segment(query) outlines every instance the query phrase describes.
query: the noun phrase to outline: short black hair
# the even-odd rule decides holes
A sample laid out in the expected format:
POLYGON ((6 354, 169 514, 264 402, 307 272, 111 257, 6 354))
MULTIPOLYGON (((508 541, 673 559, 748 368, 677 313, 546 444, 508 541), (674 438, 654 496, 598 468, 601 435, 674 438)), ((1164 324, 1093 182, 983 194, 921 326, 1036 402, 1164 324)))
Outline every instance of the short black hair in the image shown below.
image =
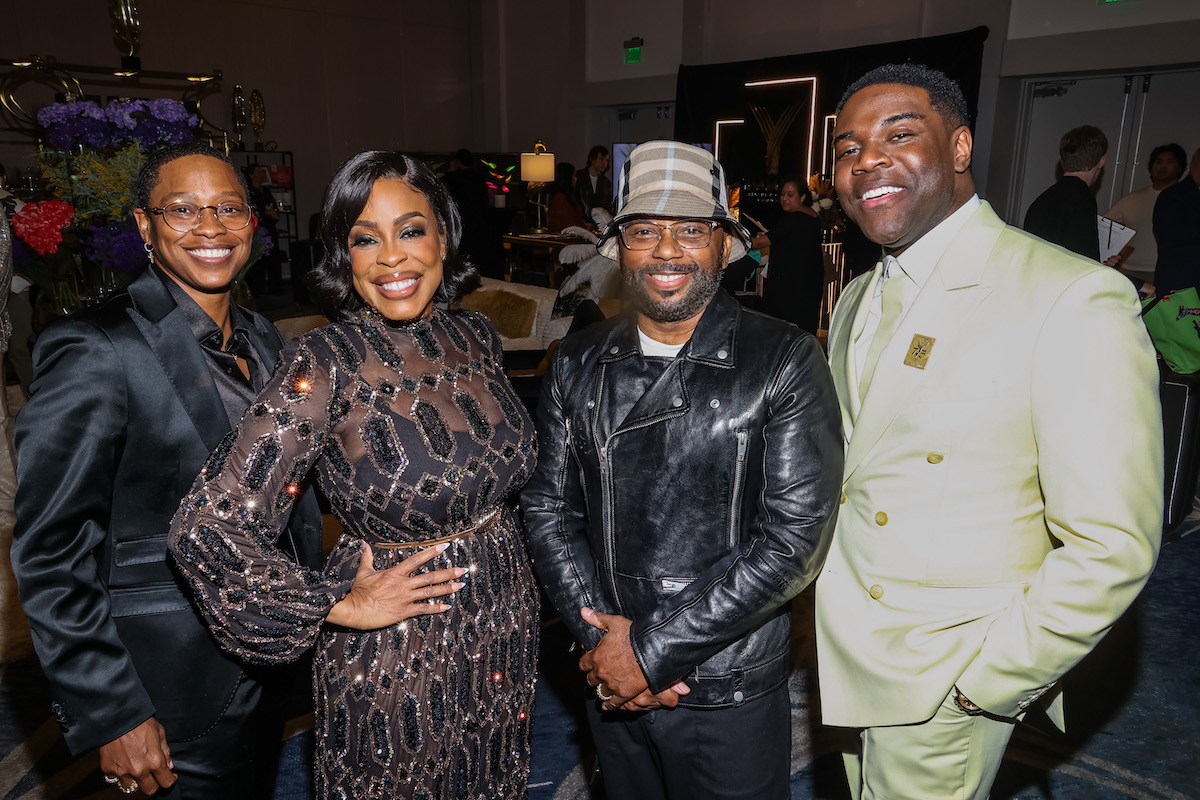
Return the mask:
POLYGON ((245 175, 226 155, 207 144, 197 141, 169 145, 151 153, 139 171, 137 182, 137 207, 143 209, 150 208, 150 194, 159 182, 162 168, 167 164, 180 158, 197 155, 214 158, 230 166, 248 202, 250 195, 249 186, 245 175))
POLYGON ((434 213, 446 248, 442 281, 434 296, 437 300, 451 304, 480 284, 478 273, 459 253, 463 227, 459 212, 445 187, 426 163, 401 153, 385 151, 367 151, 352 157, 340 167, 326 190, 318 231, 325 255, 309 275, 310 289, 327 318, 346 321, 366 306, 354 289, 348 241, 350 231, 369 200, 373 186, 379 180, 400 180, 424 196, 434 213))
POLYGON ((927 91, 932 106, 953 129, 963 126, 970 127, 969 112, 965 98, 958 83, 940 71, 921 64, 904 63, 882 65, 866 73, 847 88, 837 106, 836 113, 840 114, 850 97, 861 90, 874 85, 895 84, 920 88, 927 91))
POLYGON ((1109 142, 1103 131, 1094 126, 1086 125, 1071 129, 1062 136, 1059 146, 1060 163, 1064 172, 1077 172, 1090 170, 1096 167, 1107 152, 1109 142))
POLYGON ((1186 152, 1177 142, 1156 146, 1151 152, 1148 161, 1147 168, 1150 169, 1157 158, 1164 153, 1170 153, 1176 160, 1180 166, 1181 171, 1187 171, 1188 165, 1188 160, 1186 152))
POLYGON ((608 148, 602 145, 594 145, 589 151, 587 158, 587 163, 590 165, 599 155, 610 155, 608 148))

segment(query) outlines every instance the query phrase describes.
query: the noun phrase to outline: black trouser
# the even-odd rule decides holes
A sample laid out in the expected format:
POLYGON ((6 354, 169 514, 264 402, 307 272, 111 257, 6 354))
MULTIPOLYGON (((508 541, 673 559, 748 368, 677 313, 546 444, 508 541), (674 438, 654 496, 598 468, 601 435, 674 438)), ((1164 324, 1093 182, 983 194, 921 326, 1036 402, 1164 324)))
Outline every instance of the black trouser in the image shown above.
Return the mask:
POLYGON ((162 792, 154 797, 172 800, 205 800, 243 798, 247 800, 260 800, 271 797, 278 757, 282 720, 276 716, 272 719, 264 719, 260 705, 262 686, 258 681, 243 677, 219 721, 201 736, 185 741, 169 741, 171 756, 178 780, 169 792, 162 792))
POLYGON ((786 684, 768 694, 737 707, 718 709, 663 709, 641 713, 600 712, 598 700, 588 701, 588 720, 595 741, 602 778, 609 800, 700 800, 710 798, 725 800, 787 800, 790 796, 791 731, 790 700, 786 684))

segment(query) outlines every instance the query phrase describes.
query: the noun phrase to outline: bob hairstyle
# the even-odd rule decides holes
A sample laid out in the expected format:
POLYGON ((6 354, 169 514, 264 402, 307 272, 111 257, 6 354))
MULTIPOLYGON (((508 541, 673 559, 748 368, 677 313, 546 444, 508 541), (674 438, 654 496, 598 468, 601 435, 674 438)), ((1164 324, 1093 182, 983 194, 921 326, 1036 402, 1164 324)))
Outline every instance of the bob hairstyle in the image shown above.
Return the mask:
POLYGON ((424 197, 433 211, 446 248, 442 281, 434 296, 435 301, 453 303, 480 284, 477 271, 461 257, 459 250, 462 234, 461 216, 445 187, 425 163, 400 153, 384 151, 367 151, 352 157, 339 168, 326 191, 318 229, 318 236, 325 254, 309 276, 310 289, 326 317, 333 320, 346 321, 366 306, 354 289, 348 240, 350 231, 368 202, 374 184, 379 180, 399 180, 424 197))

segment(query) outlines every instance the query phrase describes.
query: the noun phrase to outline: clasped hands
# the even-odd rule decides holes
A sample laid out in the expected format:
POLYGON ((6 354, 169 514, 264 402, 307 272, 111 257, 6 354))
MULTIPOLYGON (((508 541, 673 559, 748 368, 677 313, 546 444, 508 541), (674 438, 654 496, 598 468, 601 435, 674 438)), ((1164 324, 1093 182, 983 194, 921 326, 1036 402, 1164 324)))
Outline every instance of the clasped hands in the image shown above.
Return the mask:
POLYGON ((587 681, 594 689, 603 685, 608 691, 597 689, 604 710, 646 711, 659 708, 674 708, 678 703, 680 697, 689 693, 690 689, 682 680, 659 693, 653 693, 631 647, 629 635, 632 620, 619 615, 608 615, 586 607, 581 610, 581 616, 588 624, 606 632, 599 644, 580 659, 579 668, 587 674, 587 681))

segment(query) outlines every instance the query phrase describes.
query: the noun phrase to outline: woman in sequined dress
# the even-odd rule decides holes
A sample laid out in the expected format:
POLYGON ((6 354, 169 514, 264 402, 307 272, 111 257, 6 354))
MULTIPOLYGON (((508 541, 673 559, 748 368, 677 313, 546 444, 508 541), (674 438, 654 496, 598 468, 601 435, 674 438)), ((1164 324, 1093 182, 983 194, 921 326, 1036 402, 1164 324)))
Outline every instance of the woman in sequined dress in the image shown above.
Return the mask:
POLYGON ((537 594, 511 501, 532 470, 537 453, 533 425, 503 373, 498 335, 484 316, 435 308, 434 299, 454 300, 475 275, 459 258, 460 225, 457 210, 428 166, 400 154, 368 152, 348 160, 329 186, 322 215, 322 237, 327 254, 313 283, 333 323, 288 344, 277 373, 234 432, 215 450, 175 518, 170 546, 212 631, 227 649, 248 660, 272 663, 293 660, 315 643, 317 796, 335 798, 514 798, 525 797, 537 644, 537 594), (272 545, 296 495, 312 475, 345 529, 321 574, 299 569, 272 545))

